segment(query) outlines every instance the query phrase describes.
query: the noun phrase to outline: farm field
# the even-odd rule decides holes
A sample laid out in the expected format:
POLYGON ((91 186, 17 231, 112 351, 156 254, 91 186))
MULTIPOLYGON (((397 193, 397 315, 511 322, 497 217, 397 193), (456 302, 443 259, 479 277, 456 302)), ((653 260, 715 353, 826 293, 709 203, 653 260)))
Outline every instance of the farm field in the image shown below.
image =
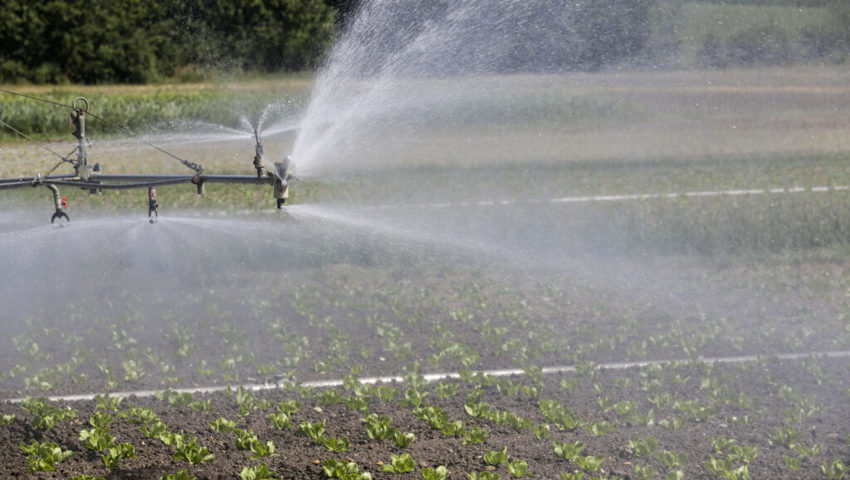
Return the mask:
MULTIPOLYGON (((579 75, 487 80, 503 85, 501 98, 470 100, 470 118, 506 118, 468 123, 454 111, 455 126, 419 113, 417 123, 400 116, 387 124, 388 138, 352 138, 293 186, 293 205, 273 213, 271 192, 216 186, 200 199, 183 187, 160 188, 162 221, 148 225, 141 191, 93 195, 69 191, 73 223, 59 230, 47 226, 49 201, 41 189, 16 192, 0 200, 2 335, 0 349, 0 478, 263 478, 264 467, 281 478, 410 479, 451 478, 659 479, 842 478, 850 460, 850 284, 847 153, 846 72, 837 69, 579 75), (587 197, 669 193, 681 195, 600 200, 587 197), (758 188, 749 194, 684 195, 758 188)), ((230 128, 227 140, 197 129, 147 137, 218 172, 250 172, 251 138, 230 128)), ((113 138, 92 146, 109 172, 170 171, 176 166, 129 141, 113 138)), ((0 176, 27 174, 55 163, 34 146, 0 145, 0 176)), ((282 155, 290 149, 296 132, 288 129, 265 138, 267 155, 282 155)), ((65 143, 48 144, 65 153, 65 143)))

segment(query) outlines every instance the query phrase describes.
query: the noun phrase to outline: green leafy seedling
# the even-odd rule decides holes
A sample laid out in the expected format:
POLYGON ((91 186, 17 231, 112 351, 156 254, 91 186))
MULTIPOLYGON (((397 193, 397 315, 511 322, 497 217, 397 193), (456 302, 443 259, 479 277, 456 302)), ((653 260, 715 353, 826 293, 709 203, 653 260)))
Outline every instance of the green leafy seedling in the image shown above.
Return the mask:
POLYGON ((575 463, 581 468, 586 471, 591 472, 595 472, 600 470, 604 460, 604 456, 578 456, 572 461, 575 463))
POLYGON ((459 385, 457 384, 450 384, 446 382, 441 380, 435 388, 434 390, 436 394, 442 398, 447 399, 453 397, 457 392, 459 385))
POLYGON ((726 453, 733 447, 737 440, 729 436, 723 436, 721 437, 711 437, 709 441, 716 454, 721 454, 726 453))
POLYGON ((447 467, 441 465, 435 468, 425 467, 422 469, 421 473, 424 480, 447 480, 449 473, 447 467))
POLYGON ((658 440, 651 436, 644 439, 637 437, 631 437, 629 441, 629 446, 637 456, 649 457, 654 456, 658 449, 658 440))
POLYGON ((485 443, 490 433, 490 431, 486 429, 479 427, 475 426, 465 432, 462 444, 471 444, 475 445, 485 443))
POLYGON ((727 458, 732 461, 735 462, 751 463, 759 454, 759 450, 758 446, 734 446, 729 447, 727 454, 727 458))
POLYGON ((189 474, 187 470, 182 469, 177 472, 172 474, 166 474, 160 477, 160 480, 196 480, 196 477, 189 474))
POLYGON ((667 473, 666 480, 683 480, 685 479, 684 472, 681 470, 674 470, 667 473))
POLYGON ((135 457, 135 450, 133 445, 129 443, 119 443, 118 445, 108 448, 102 458, 103 462, 107 469, 111 471, 117 467, 120 460, 131 458, 135 457))
POLYGON ((81 430, 78 438, 82 445, 91 450, 96 451, 100 451, 115 446, 115 440, 109 432, 103 428, 87 429, 81 430))
POLYGON ((801 434, 793 426, 787 425, 775 431, 769 433, 768 437, 770 445, 780 445, 789 448, 793 448, 800 438, 801 434))
POLYGON ((580 456, 585 446, 583 442, 579 441, 571 442, 563 442, 555 440, 552 447, 553 453, 558 457, 569 461, 573 461, 580 456))
POLYGON ((508 463, 507 448, 505 445, 501 450, 491 450, 485 453, 484 458, 485 461, 488 465, 497 466, 503 463, 508 463))
POLYGON ((415 466, 415 462, 411 455, 407 453, 404 453, 400 455, 391 454, 391 463, 382 467, 383 472, 399 474, 406 473, 414 470, 415 466))
POLYGON ((176 451, 172 456, 176 459, 186 461, 191 465, 196 465, 205 462, 214 460, 215 456, 205 447, 198 445, 197 438, 193 437, 190 438, 184 435, 176 435, 172 444, 176 451))
POLYGON ((526 460, 517 460, 512 461, 508 463, 508 470, 511 476, 516 478, 533 477, 532 473, 528 471, 528 465, 526 460))
POLYGON ((244 466, 240 473, 240 480, 272 480, 278 478, 276 472, 270 471, 268 467, 265 463, 263 463, 253 466, 244 466))
POLYGON ((120 405, 124 398, 122 397, 111 397, 107 394, 108 395, 96 395, 94 399, 96 403, 96 410, 106 410, 116 412, 118 411, 120 405))
POLYGON ((538 424, 531 427, 531 430, 535 438, 539 440, 545 440, 549 438, 551 434, 551 429, 550 425, 546 423, 541 423, 543 424, 538 424))
POLYGON ((112 423, 113 419, 112 415, 104 411, 97 411, 90 417, 89 422, 91 426, 98 428, 106 428, 112 423))
POLYGON ((394 429, 391 425, 391 419, 386 417, 379 416, 373 413, 366 416, 366 428, 367 434, 370 439, 382 441, 391 436, 394 430, 394 429))
POLYGON ((686 452, 675 452, 667 450, 661 451, 661 457, 665 464, 669 467, 681 467, 686 465, 688 457, 686 452))
POLYGON ((33 415, 32 426, 38 429, 49 429, 54 427, 58 422, 73 419, 77 417, 77 411, 68 406, 64 408, 55 407, 51 405, 45 397, 28 397, 21 402, 20 407, 33 415))
POLYGON ((139 427, 139 430, 148 438, 160 438, 168 433, 168 427, 161 421, 157 420, 149 425, 139 427))
POLYGON ((331 451, 337 453, 347 452, 350 446, 349 437, 342 437, 338 439, 333 437, 329 437, 324 440, 323 444, 326 448, 331 451))
POLYGON ((415 435, 411 432, 402 432, 396 429, 393 429, 392 436, 393 441, 398 448, 406 448, 410 446, 415 439, 415 435))
POLYGON ((39 442, 33 439, 29 445, 20 445, 19 448, 28 454, 29 469, 30 473, 41 472, 51 472, 55 471, 54 465, 69 458, 74 453, 71 451, 63 451, 58 444, 51 442, 39 442))
POLYGON ((469 480, 501 480, 501 476, 497 473, 491 472, 482 472, 478 473, 467 473, 469 480))
POLYGON ((340 461, 333 459, 327 459, 322 462, 323 471, 328 478, 336 478, 345 479, 350 477, 359 473, 359 467, 354 461, 340 461))
POLYGON ((259 441, 253 442, 250 446, 250 450, 252 453, 252 458, 257 459, 263 457, 268 457, 274 455, 275 448, 274 444, 272 440, 269 440, 264 443, 259 441))
POLYGON ((789 469, 793 471, 797 471, 801 468, 802 464, 802 459, 798 457, 790 457, 786 455, 783 455, 783 462, 789 469))
POLYGON ((336 389, 330 389, 321 393, 316 397, 319 404, 326 407, 335 405, 342 402, 343 398, 336 389))
POLYGON ((302 422, 299 426, 299 432, 304 435, 312 439, 316 444, 322 444, 324 438, 325 428, 325 420, 316 423, 306 422, 302 422))
POLYGON ((277 429, 282 430, 288 429, 291 425, 291 419, 290 415, 284 412, 277 412, 275 413, 270 413, 269 417, 277 429))
POLYGON ((846 477, 848 471, 848 467, 839 459, 835 459, 830 463, 826 464, 822 464, 819 468, 819 472, 826 477, 831 480, 840 480, 846 477))
POLYGON ((635 476, 640 480, 649 480, 653 478, 655 474, 655 468, 651 465, 645 465, 643 466, 639 465, 635 465, 635 476))
POLYGON ((286 413, 291 416, 293 414, 299 411, 301 406, 300 402, 293 400, 289 400, 287 401, 281 401, 277 406, 277 411, 286 413))
POLYGON ((208 422, 208 425, 215 431, 221 433, 227 433, 233 431, 236 425, 236 421, 229 420, 223 417, 218 417, 214 422, 208 422))

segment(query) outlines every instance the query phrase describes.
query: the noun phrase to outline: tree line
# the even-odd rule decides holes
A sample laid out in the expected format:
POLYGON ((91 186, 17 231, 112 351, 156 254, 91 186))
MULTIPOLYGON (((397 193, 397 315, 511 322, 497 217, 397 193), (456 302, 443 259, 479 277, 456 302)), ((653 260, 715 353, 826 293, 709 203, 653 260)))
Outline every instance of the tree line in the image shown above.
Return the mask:
MULTIPOLYGON (((313 70, 320 65, 336 35, 348 28, 361 0, 43 0, 7 0, 0 12, 0 82, 65 83, 147 83, 168 78, 199 79, 205 69, 266 72, 313 70)), ((492 41, 469 41, 468 52, 456 52, 458 61, 468 63, 487 55, 487 49, 510 52, 485 66, 492 71, 592 70, 621 65, 682 67, 676 60, 682 42, 677 27, 685 0, 522 0, 532 16, 536 4, 542 13, 534 16, 535 29, 515 29, 499 22, 500 9, 507 5, 492 1, 492 8, 481 10, 482 22, 489 21, 506 29, 492 41)), ((786 31, 782 25, 768 22, 722 38, 711 34, 701 40, 694 66, 721 67, 785 63, 804 58, 828 58, 846 62, 850 45, 850 0, 686 0, 705 3, 822 7, 829 9, 829 23, 800 33, 786 31)), ((456 0, 420 0, 407 4, 413 17, 418 9, 439 11, 442 5, 456 0)))
POLYGON ((0 11, 0 81, 27 81, 37 83, 73 82, 92 83, 145 83, 173 76, 192 66, 213 67, 265 72, 307 70, 317 65, 333 36, 338 10, 333 6, 340 1, 308 0, 259 0, 240 2, 229 0, 41 0, 7 0, 0 11))

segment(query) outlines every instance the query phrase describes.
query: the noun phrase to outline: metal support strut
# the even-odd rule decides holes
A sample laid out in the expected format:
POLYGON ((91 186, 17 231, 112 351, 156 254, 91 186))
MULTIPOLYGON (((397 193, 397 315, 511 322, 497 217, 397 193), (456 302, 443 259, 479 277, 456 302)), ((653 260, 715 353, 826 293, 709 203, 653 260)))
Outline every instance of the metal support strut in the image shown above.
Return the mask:
POLYGON ((69 121, 74 128, 72 135, 78 140, 77 153, 77 159, 73 162, 76 175, 83 180, 88 180, 93 170, 87 165, 85 127, 85 117, 88 110, 88 101, 82 97, 76 97, 72 104, 74 108, 70 114, 69 121), (82 103, 83 107, 77 107, 78 103, 82 103))

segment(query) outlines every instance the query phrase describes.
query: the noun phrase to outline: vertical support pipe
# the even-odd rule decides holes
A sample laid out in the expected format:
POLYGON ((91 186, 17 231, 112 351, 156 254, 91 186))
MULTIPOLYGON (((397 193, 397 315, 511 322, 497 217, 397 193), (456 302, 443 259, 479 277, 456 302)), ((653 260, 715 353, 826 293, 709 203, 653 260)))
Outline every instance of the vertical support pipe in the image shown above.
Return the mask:
POLYGON ((82 97, 76 97, 73 102, 73 109, 70 115, 70 120, 74 127, 72 134, 78 141, 77 156, 77 160, 75 164, 75 169, 76 175, 86 181, 89 177, 91 172, 87 165, 85 138, 85 115, 88 108, 88 101, 82 97), (80 102, 84 104, 83 108, 76 106, 80 102))

